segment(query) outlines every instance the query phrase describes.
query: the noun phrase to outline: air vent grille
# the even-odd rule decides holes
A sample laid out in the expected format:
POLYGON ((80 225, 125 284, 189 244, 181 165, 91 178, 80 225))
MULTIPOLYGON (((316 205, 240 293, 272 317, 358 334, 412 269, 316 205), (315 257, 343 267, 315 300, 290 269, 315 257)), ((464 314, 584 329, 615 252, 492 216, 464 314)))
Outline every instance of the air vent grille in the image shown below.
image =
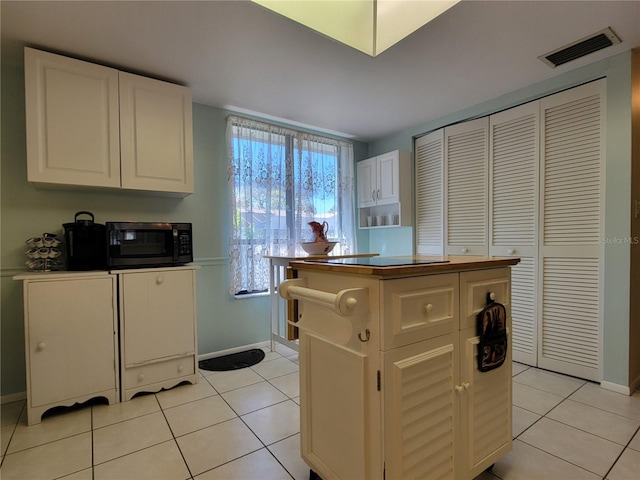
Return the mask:
POLYGON ((571 44, 539 57, 543 62, 554 68, 597 51, 621 42, 615 33, 609 27, 603 30, 571 44))

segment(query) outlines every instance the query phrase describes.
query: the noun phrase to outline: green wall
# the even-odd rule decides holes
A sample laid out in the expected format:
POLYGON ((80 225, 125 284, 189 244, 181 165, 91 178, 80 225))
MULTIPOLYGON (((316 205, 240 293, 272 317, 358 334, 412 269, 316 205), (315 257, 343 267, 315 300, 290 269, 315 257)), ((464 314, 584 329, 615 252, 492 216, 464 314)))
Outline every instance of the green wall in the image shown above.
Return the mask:
MULTIPOLYGON (((194 261, 201 266, 197 273, 198 352, 205 354, 269 340, 269 299, 265 296, 236 300, 228 294, 228 251, 230 203, 228 197, 225 135, 227 111, 199 104, 193 104, 195 193, 183 199, 113 191, 85 190, 70 191, 37 189, 26 182, 26 160, 24 94, 23 45, 3 43, 1 59, 1 201, 0 263, 1 313, 0 334, 1 376, 0 395, 5 396, 25 392, 23 312, 21 283, 12 280, 12 276, 25 270, 25 240, 45 232, 62 233, 62 223, 73 222, 75 211, 86 210, 93 212, 98 223, 109 221, 186 221, 194 224, 194 261)), ((365 158, 368 148, 365 143, 354 142, 355 158, 365 158)), ((366 244, 368 240, 365 236, 361 243, 366 244)))
MULTIPOLYGON (((413 139, 417 136, 457 122, 494 113, 603 77, 607 77, 606 114, 605 227, 603 237, 623 239, 630 238, 631 179, 631 55, 629 51, 581 68, 555 76, 547 80, 427 123, 419 125, 371 143, 369 152, 371 156, 398 149, 413 151, 413 139)), ((636 379, 629 379, 629 308, 630 249, 629 243, 603 243, 605 263, 604 276, 603 375, 603 380, 618 385, 627 386, 636 379)), ((369 244, 370 251, 380 251, 388 247, 395 252, 408 253, 413 252, 413 228, 379 230, 370 233, 369 244)))

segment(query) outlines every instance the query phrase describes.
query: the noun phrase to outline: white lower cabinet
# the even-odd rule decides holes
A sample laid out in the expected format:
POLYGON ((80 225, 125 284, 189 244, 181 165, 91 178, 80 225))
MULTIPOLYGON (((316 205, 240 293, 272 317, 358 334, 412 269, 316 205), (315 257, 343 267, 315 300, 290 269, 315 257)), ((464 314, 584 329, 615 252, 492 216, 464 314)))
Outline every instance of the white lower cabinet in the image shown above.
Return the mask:
POLYGON ((174 268, 119 271, 116 275, 108 272, 60 272, 19 274, 14 279, 23 281, 25 342, 27 383, 27 421, 29 425, 40 423, 42 415, 53 407, 69 406, 99 397, 105 398, 110 404, 129 400, 138 392, 154 392, 185 382, 197 383, 197 367, 195 293, 195 265, 174 268))
POLYGON ((119 288, 121 333, 120 338, 121 357, 122 401, 127 401, 140 392, 153 392, 174 386, 184 381, 197 383, 197 361, 195 307, 195 267, 176 267, 167 269, 130 270, 118 272, 119 288))
POLYGON ((109 403, 117 403, 119 399, 119 386, 117 365, 118 355, 117 335, 118 331, 116 278, 106 273, 69 274, 65 272, 38 275, 34 273, 17 275, 14 279, 23 281, 27 388, 27 425, 40 423, 42 414, 55 406, 69 406, 97 397, 105 397, 109 403))
POLYGON ((324 479, 379 479, 438 478, 473 479, 510 451, 512 442, 511 349, 503 366, 487 372, 480 372, 477 367, 478 343, 475 318, 485 305, 488 294, 493 293, 496 301, 506 305, 510 330, 510 268, 505 267, 391 279, 378 279, 364 275, 344 275, 300 269, 294 285, 302 286, 309 300, 299 297, 301 417, 301 447, 303 459, 324 479), (319 305, 325 297, 335 294, 340 299, 356 289, 368 291, 368 307, 366 313, 343 316, 319 305))

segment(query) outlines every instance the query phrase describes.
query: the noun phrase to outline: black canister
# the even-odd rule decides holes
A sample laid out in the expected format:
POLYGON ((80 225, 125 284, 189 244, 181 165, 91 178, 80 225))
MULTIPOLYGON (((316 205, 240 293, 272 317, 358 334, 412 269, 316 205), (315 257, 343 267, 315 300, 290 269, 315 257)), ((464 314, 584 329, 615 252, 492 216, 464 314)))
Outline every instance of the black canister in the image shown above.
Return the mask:
POLYGON ((67 223, 63 224, 66 244, 67 264, 67 268, 71 271, 102 270, 107 269, 106 225, 94 223, 94 216, 91 212, 85 211, 80 211, 75 214, 74 223, 67 223), (89 219, 78 219, 78 217, 83 215, 92 217, 89 219))

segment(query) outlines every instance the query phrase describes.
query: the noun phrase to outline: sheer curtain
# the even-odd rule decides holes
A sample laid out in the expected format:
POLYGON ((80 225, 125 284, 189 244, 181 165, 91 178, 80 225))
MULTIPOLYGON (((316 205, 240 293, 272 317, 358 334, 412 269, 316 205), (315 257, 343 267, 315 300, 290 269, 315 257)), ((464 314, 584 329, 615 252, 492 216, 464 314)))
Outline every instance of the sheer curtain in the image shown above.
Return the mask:
POLYGON ((230 294, 264 291, 269 288, 269 256, 306 256, 298 243, 310 240, 311 230, 308 225, 309 221, 328 222, 328 239, 339 242, 333 252, 339 254, 355 253, 354 178, 353 147, 351 143, 311 134, 231 115, 227 119, 227 145, 231 210, 230 267, 230 294))

